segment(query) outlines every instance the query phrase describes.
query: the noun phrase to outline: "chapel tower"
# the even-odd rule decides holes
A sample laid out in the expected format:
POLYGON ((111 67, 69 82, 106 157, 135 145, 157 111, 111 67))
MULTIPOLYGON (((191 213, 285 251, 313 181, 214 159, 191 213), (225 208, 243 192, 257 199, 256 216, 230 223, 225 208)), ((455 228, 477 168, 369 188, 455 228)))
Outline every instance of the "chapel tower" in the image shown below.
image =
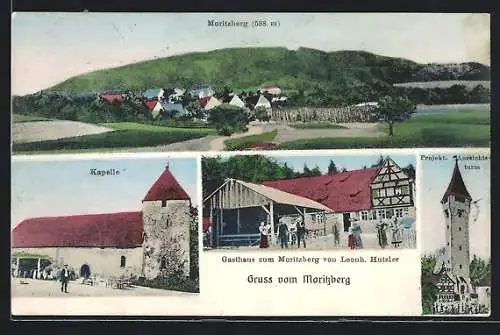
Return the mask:
POLYGON ((456 282, 460 294, 466 293, 469 281, 469 266, 470 262, 469 247, 469 218, 471 201, 472 199, 464 183, 458 164, 458 160, 456 158, 454 168, 450 182, 448 187, 442 198, 441 202, 444 216, 445 216, 446 242, 444 258, 444 266, 456 282))
POLYGON ((191 201, 189 196, 174 177, 168 166, 147 193, 142 202, 143 206, 142 214, 143 218, 143 256, 142 275, 148 279, 153 279, 162 274, 166 275, 170 273, 180 271, 185 275, 189 275, 190 234, 189 229, 191 220, 190 215, 191 201))

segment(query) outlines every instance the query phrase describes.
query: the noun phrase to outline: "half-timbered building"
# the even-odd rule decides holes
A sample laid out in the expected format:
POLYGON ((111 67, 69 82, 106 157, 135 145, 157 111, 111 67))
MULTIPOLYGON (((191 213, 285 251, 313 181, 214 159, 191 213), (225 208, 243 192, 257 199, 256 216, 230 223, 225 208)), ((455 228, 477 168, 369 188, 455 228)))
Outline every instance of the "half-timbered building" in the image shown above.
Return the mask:
POLYGON ((309 234, 319 236, 331 234, 336 226, 338 231, 346 233, 354 220, 359 222, 363 232, 375 234, 377 223, 397 217, 401 219, 405 217, 415 218, 415 209, 414 205, 415 193, 414 180, 407 175, 391 158, 387 157, 379 168, 368 168, 320 176, 268 181, 258 185, 237 180, 228 180, 204 200, 205 227, 214 227, 215 246, 234 245, 234 239, 240 240, 241 244, 258 243, 258 223, 264 220, 271 223, 280 219, 303 220, 309 234), (258 206, 262 207, 273 202, 273 212, 268 209, 261 211, 258 206), (250 240, 242 240, 241 234, 253 234, 250 240))

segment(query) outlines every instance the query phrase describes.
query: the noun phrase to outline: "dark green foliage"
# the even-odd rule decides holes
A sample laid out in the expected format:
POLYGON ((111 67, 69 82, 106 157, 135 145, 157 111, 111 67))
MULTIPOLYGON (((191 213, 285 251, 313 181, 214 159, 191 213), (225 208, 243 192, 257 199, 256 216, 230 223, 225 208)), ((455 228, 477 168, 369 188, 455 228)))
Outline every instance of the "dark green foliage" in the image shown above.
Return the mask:
MULTIPOLYGON (((203 83, 211 85, 216 91, 224 93, 224 86, 239 91, 255 91, 262 86, 268 84, 278 85, 286 90, 285 94, 290 97, 288 106, 336 106, 366 101, 375 101, 385 95, 390 95, 394 90, 391 84, 410 82, 436 80, 489 80, 489 68, 480 64, 470 63, 469 69, 447 69, 445 65, 423 65, 405 59, 386 57, 360 51, 346 51, 326 52, 302 47, 295 51, 284 48, 233 48, 186 54, 160 59, 141 62, 112 69, 101 70, 73 77, 51 88, 58 91, 85 91, 100 90, 110 87, 120 87, 124 89, 142 89, 167 85, 186 88, 203 83)), ((403 91, 419 104, 430 100, 424 94, 421 99, 413 99, 413 88, 403 91)), ((425 91, 439 98, 432 103, 444 103, 443 92, 432 90, 425 91)), ((469 99, 479 99, 481 91, 470 95, 469 99)), ((467 100, 474 103, 479 101, 467 100)))
POLYGON ((137 279, 132 281, 132 285, 148 287, 157 289, 172 290, 184 292, 199 293, 199 283, 198 279, 192 279, 188 277, 178 277, 172 276, 164 277, 160 276, 152 280, 142 279, 137 279))
POLYGON ((199 255, 198 232, 198 209, 195 207, 191 207, 190 238, 190 279, 194 281, 199 281, 199 255))
POLYGON ((260 107, 260 106, 254 109, 254 115, 255 119, 266 122, 270 120, 270 117, 268 112, 264 107, 260 107))
POLYGON ((405 96, 398 96, 396 97, 386 96, 379 100, 378 105, 376 112, 378 120, 387 123, 389 127, 389 136, 393 136, 393 127, 396 122, 402 122, 408 120, 416 110, 416 104, 405 96))
POLYGON ((244 131, 249 122, 249 117, 245 110, 241 108, 231 105, 227 104, 223 104, 219 106, 210 110, 208 120, 209 124, 216 128, 219 135, 228 136, 236 132, 240 131, 244 131))
POLYGON ((432 314, 433 310, 432 311, 434 301, 436 300, 437 288, 430 282, 430 278, 434 270, 436 264, 436 260, 435 256, 423 256, 421 259, 421 286, 422 304, 423 314, 432 314))
POLYGON ((330 160, 328 168, 328 175, 334 175, 338 173, 337 167, 336 166, 334 162, 332 161, 334 160, 330 160))
POLYGON ((473 258, 470 265, 470 278, 474 280, 479 280, 483 278, 489 274, 491 274, 491 258, 486 261, 480 258, 473 254, 473 258))
POLYGON ((224 182, 228 178, 232 178, 250 182, 259 183, 269 180, 289 179, 293 178, 320 175, 319 167, 302 172, 295 171, 285 164, 279 163, 273 158, 260 155, 244 156, 232 156, 228 158, 214 157, 202 157, 202 166, 203 198, 205 198, 224 182))

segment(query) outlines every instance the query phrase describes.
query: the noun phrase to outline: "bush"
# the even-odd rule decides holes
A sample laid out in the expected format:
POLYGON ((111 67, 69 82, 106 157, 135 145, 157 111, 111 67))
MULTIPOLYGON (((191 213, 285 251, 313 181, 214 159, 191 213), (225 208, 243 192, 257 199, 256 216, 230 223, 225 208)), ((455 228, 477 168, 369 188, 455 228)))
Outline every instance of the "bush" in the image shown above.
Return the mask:
POLYGON ((233 133, 246 127, 249 122, 249 118, 246 112, 241 108, 227 104, 223 104, 211 110, 208 119, 209 124, 213 125, 217 129, 219 134, 228 136, 233 133))
POLYGON ((160 276, 150 280, 142 278, 131 281, 133 285, 138 286, 148 287, 157 289, 172 290, 186 292, 199 293, 199 281, 188 277, 180 277, 174 276, 164 277, 160 276))

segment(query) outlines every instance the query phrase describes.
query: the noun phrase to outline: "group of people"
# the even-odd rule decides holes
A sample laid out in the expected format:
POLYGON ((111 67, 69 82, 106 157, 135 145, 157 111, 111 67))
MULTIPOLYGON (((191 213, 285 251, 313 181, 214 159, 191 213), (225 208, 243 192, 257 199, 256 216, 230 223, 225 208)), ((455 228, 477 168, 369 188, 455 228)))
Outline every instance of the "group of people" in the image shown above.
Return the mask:
MULTIPOLYGON (((303 247, 306 248, 306 240, 305 242, 306 230, 305 225, 302 219, 300 218, 294 222, 287 224, 283 219, 279 220, 277 228, 277 235, 281 248, 288 248, 289 242, 292 246, 296 244, 299 249, 302 243, 303 247)), ((272 237, 273 233, 271 227, 269 223, 262 221, 259 227, 260 237, 260 248, 269 248, 269 236, 272 237)))
POLYGON ((353 249, 361 249, 363 248, 363 244, 361 236, 362 231, 360 226, 358 222, 351 220, 352 222, 349 228, 348 229, 348 237, 347 235, 348 243, 348 248, 353 249))
POLYGON ((402 244, 407 247, 414 247, 415 241, 415 235, 413 229, 404 227, 398 219, 397 217, 393 217, 389 223, 382 221, 379 222, 376 226, 378 241, 379 246, 383 249, 387 247, 389 243, 388 240, 388 236, 387 232, 390 232, 391 242, 394 248, 398 248, 402 244))
POLYGON ((453 314, 478 314, 486 312, 484 307, 480 306, 478 303, 470 302, 444 302, 436 301, 433 305, 433 314, 442 314, 446 315, 453 314))

